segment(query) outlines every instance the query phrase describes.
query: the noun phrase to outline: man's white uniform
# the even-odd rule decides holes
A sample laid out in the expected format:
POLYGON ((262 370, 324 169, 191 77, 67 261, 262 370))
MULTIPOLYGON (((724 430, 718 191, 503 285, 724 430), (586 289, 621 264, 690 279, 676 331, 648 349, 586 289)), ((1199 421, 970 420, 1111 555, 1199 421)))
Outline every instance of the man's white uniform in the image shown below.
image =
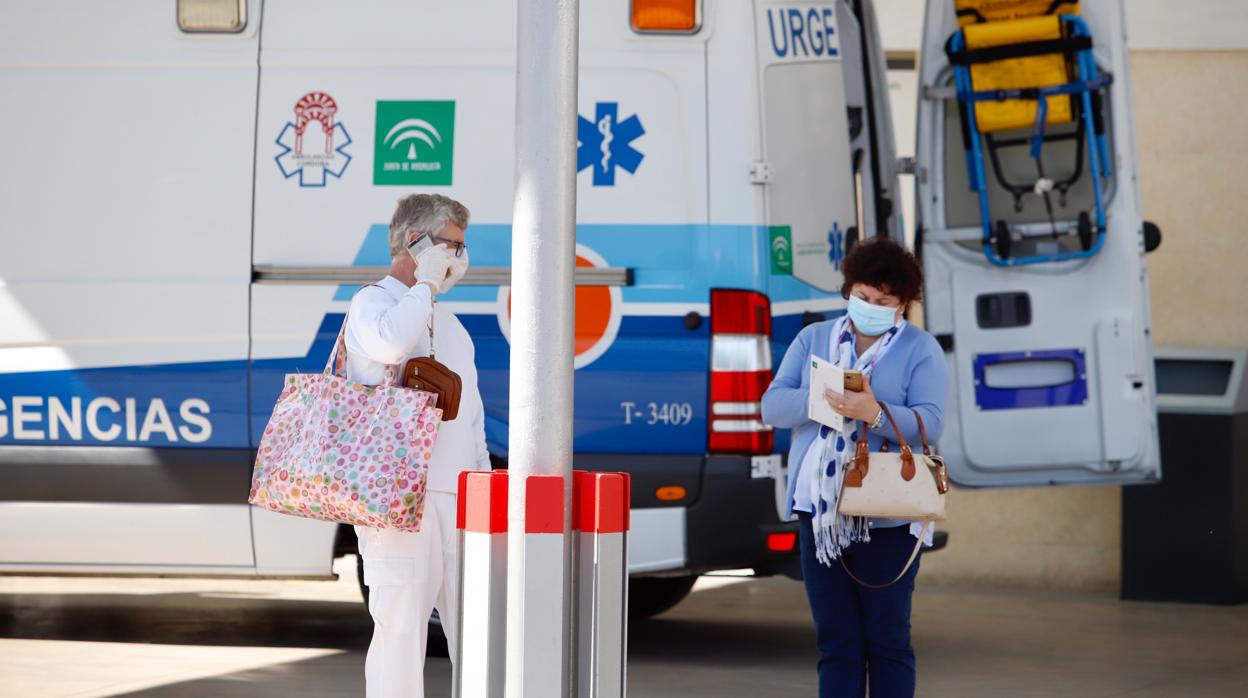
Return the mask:
MULTIPOLYGON (((428 475, 428 491, 420 532, 413 533, 356 526, 375 631, 365 660, 366 691, 369 698, 423 697, 423 673, 428 620, 436 607, 449 643, 453 648, 458 630, 458 570, 456 530, 456 490, 459 471, 491 468, 484 436, 484 418, 474 362, 475 346, 459 320, 441 304, 436 304, 435 337, 437 359, 462 377, 462 397, 457 419, 440 425, 428 475)), ((386 366, 429 355, 429 319, 433 305, 430 287, 421 283, 410 288, 389 275, 375 286, 365 287, 356 294, 349 309, 346 336, 348 380, 373 386, 384 380, 386 366)))

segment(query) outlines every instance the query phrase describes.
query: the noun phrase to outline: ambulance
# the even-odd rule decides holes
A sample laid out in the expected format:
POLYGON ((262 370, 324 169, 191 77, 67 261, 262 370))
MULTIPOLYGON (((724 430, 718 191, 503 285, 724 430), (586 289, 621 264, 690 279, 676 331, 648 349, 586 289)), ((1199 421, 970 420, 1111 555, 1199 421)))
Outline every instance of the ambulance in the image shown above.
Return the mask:
MULTIPOLYGON (((122 4, 75 1, 7 4, 0 28, 0 128, 7 138, 0 176, 0 529, 0 572, 331 578, 334 559, 355 549, 350 527, 272 514, 246 504, 255 449, 286 373, 321 371, 353 292, 387 273, 387 222, 398 198, 416 192, 446 193, 472 209, 470 275, 444 298, 474 338, 489 446, 497 467, 507 465, 516 8, 509 1, 153 0, 122 4)), ((861 239, 904 234, 884 56, 870 0, 596 0, 581 4, 576 283, 575 466, 631 473, 633 511, 629 550, 634 611, 653 614, 679 601, 702 572, 731 569, 794 573, 795 524, 782 518, 788 435, 761 422, 760 399, 785 348, 805 325, 842 314, 840 260, 861 239)), ((996 179, 983 184, 1017 261, 1043 253, 1056 258, 1032 264, 995 264, 983 242, 955 66, 945 45, 961 25, 952 0, 930 1, 919 70, 916 243, 927 273, 925 324, 943 342, 954 381, 941 448, 957 483, 977 487, 1139 482, 1159 477, 1145 270, 1122 4, 1089 0, 1073 10, 1090 32, 1093 61, 1111 80, 1095 93, 1103 170, 1052 193, 1049 211, 1035 194, 1015 208, 996 179), (1056 259, 1081 250, 1074 220, 1104 188, 1095 254, 1056 259)), ((1025 148, 1005 148, 993 166, 1040 188, 1025 148)), ((1053 172, 1070 169, 1086 135, 1044 144, 1053 172)))

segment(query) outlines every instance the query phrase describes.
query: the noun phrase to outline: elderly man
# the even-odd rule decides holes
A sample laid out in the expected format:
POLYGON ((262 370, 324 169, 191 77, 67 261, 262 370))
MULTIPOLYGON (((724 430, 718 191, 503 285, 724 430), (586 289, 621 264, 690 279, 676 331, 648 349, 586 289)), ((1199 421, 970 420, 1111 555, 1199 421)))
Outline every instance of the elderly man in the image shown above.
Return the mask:
POLYGON ((375 631, 365 662, 366 692, 369 698, 423 697, 423 672, 428 623, 433 609, 438 610, 448 641, 454 644, 458 628, 458 569, 456 535, 456 485, 460 470, 490 469, 484 436, 483 407, 478 389, 472 340, 456 316, 434 300, 462 277, 468 266, 468 250, 463 241, 470 213, 461 203, 440 195, 419 194, 401 198, 389 226, 389 240, 392 263, 389 276, 358 291, 350 306, 346 330, 347 378, 371 386, 383 382, 387 366, 430 355, 431 321, 437 358, 462 378, 462 396, 457 418, 440 426, 429 469, 424 514, 419 533, 356 526, 375 631), (413 258, 407 246, 424 234, 435 243, 413 258))

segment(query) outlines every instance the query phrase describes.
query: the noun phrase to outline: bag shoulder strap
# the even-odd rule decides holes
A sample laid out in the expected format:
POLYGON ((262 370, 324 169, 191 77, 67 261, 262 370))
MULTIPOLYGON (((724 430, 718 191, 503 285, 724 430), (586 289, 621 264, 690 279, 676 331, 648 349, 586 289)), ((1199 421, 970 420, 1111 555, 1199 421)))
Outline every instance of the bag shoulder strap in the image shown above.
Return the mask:
POLYGON ((327 359, 323 374, 327 376, 333 374, 341 377, 345 377, 345 359, 346 355, 345 340, 345 333, 349 314, 344 314, 344 318, 334 344, 327 359))
POLYGON ((431 306, 429 324, 429 338, 430 358, 436 361, 435 333, 436 299, 436 294, 431 292, 431 306))
MULTIPOLYGON (((323 372, 327 376, 332 374, 346 379, 346 363, 347 351, 345 341, 345 334, 349 317, 349 310, 345 315, 337 337, 323 372)), ((382 385, 397 385, 401 377, 400 366, 396 364, 385 364, 386 370, 382 385)), ((377 287, 384 291, 384 287, 377 283, 363 285, 360 290, 364 288, 377 287)))
POLYGON ((891 581, 881 584, 872 584, 864 582, 849 569, 843 552, 839 557, 842 568, 851 579, 863 587, 871 589, 883 589, 891 586, 902 579, 916 560, 918 556, 932 522, 927 521, 919 535, 908 559, 902 569, 891 581))

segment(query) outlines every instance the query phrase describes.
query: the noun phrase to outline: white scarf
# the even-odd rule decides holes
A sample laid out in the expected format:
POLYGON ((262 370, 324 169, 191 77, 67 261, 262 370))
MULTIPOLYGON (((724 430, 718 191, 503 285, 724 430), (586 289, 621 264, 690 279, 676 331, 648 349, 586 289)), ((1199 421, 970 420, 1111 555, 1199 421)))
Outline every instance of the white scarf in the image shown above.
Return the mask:
MULTIPOLYGON (((821 425, 811 449, 819 449, 819 473, 810 479, 813 529, 818 560, 830 567, 843 549, 856 542, 870 542, 868 522, 865 517, 842 516, 837 514, 837 504, 844 476, 844 465, 854 457, 856 438, 865 439, 869 437, 868 425, 862 422, 846 419, 843 434, 821 425)), ((855 333, 848 316, 842 316, 832 328, 829 361, 843 370, 859 370, 865 376, 870 374, 907 324, 904 319, 873 343, 857 360, 853 360, 855 333)))

